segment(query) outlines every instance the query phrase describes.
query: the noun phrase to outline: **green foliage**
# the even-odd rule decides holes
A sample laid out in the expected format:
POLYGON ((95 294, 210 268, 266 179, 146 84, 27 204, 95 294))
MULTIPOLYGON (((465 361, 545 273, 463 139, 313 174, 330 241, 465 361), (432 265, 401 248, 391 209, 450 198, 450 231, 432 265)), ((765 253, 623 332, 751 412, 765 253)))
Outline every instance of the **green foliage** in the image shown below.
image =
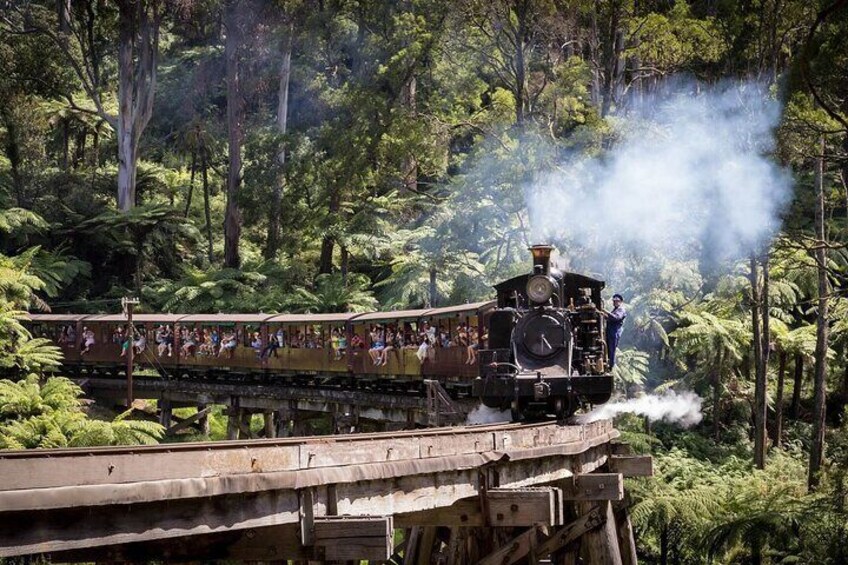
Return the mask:
POLYGON ((294 293, 285 303, 286 309, 296 312, 314 313, 355 312, 365 312, 374 310, 377 306, 377 301, 368 289, 370 282, 366 277, 357 274, 349 275, 346 283, 341 275, 333 274, 323 274, 316 277, 313 288, 296 287, 294 293))
POLYGON ((89 447, 99 445, 140 445, 155 444, 163 437, 164 429, 157 423, 125 419, 127 415, 122 415, 112 422, 89 419, 84 410, 85 404, 80 387, 64 377, 51 377, 42 384, 35 374, 20 381, 0 380, 0 449, 17 449, 71 447, 89 447))

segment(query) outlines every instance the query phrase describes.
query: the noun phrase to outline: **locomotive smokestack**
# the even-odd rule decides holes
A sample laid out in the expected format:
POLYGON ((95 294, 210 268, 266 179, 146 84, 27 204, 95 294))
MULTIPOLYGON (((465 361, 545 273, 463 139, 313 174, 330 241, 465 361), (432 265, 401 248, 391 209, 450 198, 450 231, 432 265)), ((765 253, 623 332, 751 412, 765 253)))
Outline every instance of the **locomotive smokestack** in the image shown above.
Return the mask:
POLYGON ((538 245, 534 245, 529 248, 532 254, 534 267, 534 272, 537 272, 541 266, 541 272, 545 274, 550 274, 550 256, 554 246, 542 244, 538 245))

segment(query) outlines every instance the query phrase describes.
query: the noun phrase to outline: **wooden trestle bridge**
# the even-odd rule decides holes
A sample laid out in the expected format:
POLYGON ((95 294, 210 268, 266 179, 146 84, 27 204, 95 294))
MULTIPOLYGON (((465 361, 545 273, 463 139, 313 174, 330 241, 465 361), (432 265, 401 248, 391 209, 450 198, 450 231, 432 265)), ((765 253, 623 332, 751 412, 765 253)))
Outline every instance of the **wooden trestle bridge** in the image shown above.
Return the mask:
POLYGON ((578 426, 507 424, 424 429, 382 433, 134 447, 0 452, 0 557, 48 555, 55 561, 138 561, 156 558, 167 562, 222 558, 258 561, 341 562, 364 559, 408 564, 533 563, 549 558, 553 563, 583 563, 635 564, 635 546, 624 499, 623 477, 652 475, 651 458, 629 455, 609 420, 578 426))

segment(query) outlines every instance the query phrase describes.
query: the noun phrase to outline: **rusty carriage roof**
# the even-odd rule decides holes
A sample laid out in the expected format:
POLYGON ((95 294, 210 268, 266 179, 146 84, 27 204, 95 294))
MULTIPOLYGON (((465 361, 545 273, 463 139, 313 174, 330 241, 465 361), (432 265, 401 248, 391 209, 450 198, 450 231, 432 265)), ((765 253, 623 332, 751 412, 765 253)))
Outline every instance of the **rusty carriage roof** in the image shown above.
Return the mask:
MULTIPOLYGON (((187 324, 196 323, 219 324, 249 323, 256 324, 264 323, 281 324, 316 324, 333 323, 344 324, 348 322, 372 322, 398 320, 413 320, 429 318, 442 318, 458 316, 465 314, 476 315, 494 307, 496 301, 484 301, 437 308, 414 309, 391 311, 381 311, 362 313, 321 313, 317 314, 235 313, 196 314, 174 313, 134 313, 133 321, 139 323, 165 323, 169 324, 182 323, 187 324)), ((34 322, 75 322, 82 321, 94 323, 119 323, 128 321, 125 314, 66 314, 37 313, 26 316, 28 320, 34 322)))

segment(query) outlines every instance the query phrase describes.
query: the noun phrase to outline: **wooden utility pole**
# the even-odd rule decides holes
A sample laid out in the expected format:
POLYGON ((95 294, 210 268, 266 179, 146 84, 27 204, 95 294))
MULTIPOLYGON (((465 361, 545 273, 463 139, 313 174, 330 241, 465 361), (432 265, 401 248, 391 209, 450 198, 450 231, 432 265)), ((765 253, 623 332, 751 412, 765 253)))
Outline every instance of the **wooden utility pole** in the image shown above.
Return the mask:
POLYGON ((129 340, 127 349, 126 358, 127 363, 126 367, 127 389, 127 410, 132 407, 133 399, 133 376, 134 354, 134 337, 135 329, 133 323, 134 306, 139 303, 139 299, 126 297, 122 299, 122 307, 127 318, 127 339, 129 340))

